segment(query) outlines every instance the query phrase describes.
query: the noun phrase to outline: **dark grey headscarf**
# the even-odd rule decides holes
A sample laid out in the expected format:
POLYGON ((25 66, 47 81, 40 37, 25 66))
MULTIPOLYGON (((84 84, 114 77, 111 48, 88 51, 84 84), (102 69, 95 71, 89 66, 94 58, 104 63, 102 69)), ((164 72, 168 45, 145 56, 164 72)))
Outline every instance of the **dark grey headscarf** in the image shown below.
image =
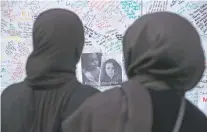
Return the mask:
MULTIPOLYGON (((85 101, 79 109, 62 124, 63 132, 95 132, 100 131, 115 132, 119 132, 123 131, 128 132, 150 132, 152 128, 154 119, 153 118, 154 112, 152 102, 158 102, 163 96, 154 101, 149 91, 162 90, 168 90, 170 89, 182 94, 186 91, 194 87, 201 77, 204 70, 204 56, 201 45, 199 35, 190 23, 185 19, 175 14, 166 12, 160 12, 158 13, 154 13, 142 16, 133 23, 126 32, 123 40, 125 64, 129 80, 121 86, 123 88, 116 88, 97 94, 85 101), (147 88, 152 88, 149 90, 145 89, 147 88)), ((176 124, 174 130, 178 130, 180 124, 179 122, 183 119, 178 118, 178 125, 176 124)), ((182 117, 184 110, 182 106, 181 112, 179 112, 178 117, 182 117)), ((171 97, 181 98, 179 96, 174 96, 175 92, 168 91, 173 93, 171 97)))
POLYGON ((182 17, 173 13, 165 12, 158 12, 145 15, 135 21, 128 29, 125 34, 123 41, 125 65, 129 79, 139 75, 139 77, 141 82, 147 87, 159 90, 160 89, 172 89, 180 92, 184 92, 193 88, 198 82, 201 78, 205 67, 205 60, 199 36, 196 30, 192 25, 192 24, 182 17))
MULTIPOLYGON (((76 63, 78 62, 81 54, 84 43, 84 31, 82 23, 78 16, 74 13, 70 11, 62 9, 51 9, 40 14, 36 20, 33 27, 33 51, 29 57, 27 61, 26 69, 27 75, 26 79, 30 86, 35 86, 35 88, 40 88, 48 86, 52 86, 53 87, 61 83, 66 83, 64 82, 72 77, 70 76, 75 76, 76 63)), ((51 87, 46 87, 49 88, 51 87)))
POLYGON ((33 31, 33 51, 29 57, 27 61, 26 69, 27 75, 25 80, 25 84, 31 89, 31 101, 29 106, 31 110, 29 111, 24 124, 26 132, 57 132, 59 129, 61 123, 63 111, 66 105, 69 100, 74 89, 79 86, 77 82, 75 73, 76 65, 79 60, 83 48, 84 42, 84 31, 82 23, 78 16, 74 13, 70 11, 63 9, 50 9, 40 14, 36 20, 34 24, 33 31))

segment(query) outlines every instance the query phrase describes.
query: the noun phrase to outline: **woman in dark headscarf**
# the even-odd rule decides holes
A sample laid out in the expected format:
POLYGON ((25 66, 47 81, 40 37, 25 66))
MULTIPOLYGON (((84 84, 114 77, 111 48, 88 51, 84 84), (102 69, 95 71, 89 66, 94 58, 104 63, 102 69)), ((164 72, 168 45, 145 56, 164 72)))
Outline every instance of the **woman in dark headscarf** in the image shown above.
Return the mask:
POLYGON ((119 84, 122 82, 122 71, 121 67, 116 60, 112 59, 107 59, 109 60, 106 60, 102 66, 100 80, 102 86, 118 85, 119 84))
POLYGON ((184 93, 188 90, 192 89, 200 80, 205 67, 204 64, 205 60, 199 36, 194 27, 185 19, 175 14, 167 12, 158 12, 142 16, 138 19, 129 27, 124 36, 123 43, 126 70, 130 80, 123 84, 121 89, 117 88, 98 94, 86 100, 84 103, 71 117, 64 121, 62 125, 64 132, 72 132, 76 131, 81 132, 97 132, 101 131, 114 132, 194 132, 207 132, 207 119, 201 111, 188 101, 183 99, 184 93), (187 109, 180 109, 183 101, 187 104, 183 105, 187 109), (183 119, 178 114, 183 112, 183 119), (175 125, 177 120, 179 124, 175 125))
POLYGON ((10 86, 2 93, 2 132, 59 132, 62 120, 69 116, 85 99, 98 91, 90 87, 81 85, 76 79, 75 70, 83 48, 84 42, 84 31, 82 23, 78 16, 73 12, 63 9, 51 9, 40 14, 34 23, 33 32, 33 51, 27 61, 26 70, 27 76, 24 81, 10 86))
MULTIPOLYGON (((192 89, 198 83, 201 78, 205 68, 205 59, 201 44, 199 35, 190 22, 176 14, 165 12, 148 14, 134 22, 127 30, 124 37, 123 42, 125 61, 125 65, 127 72, 128 78, 137 78, 142 85, 149 90, 152 101, 153 115, 153 123, 152 130, 157 132, 167 132, 173 130, 177 118, 180 105, 185 92, 192 89)), ((202 112, 195 107, 190 102, 186 101, 186 108, 180 131, 181 132, 203 132, 207 131, 207 119, 202 112), (194 123, 199 121, 199 124, 194 123)))

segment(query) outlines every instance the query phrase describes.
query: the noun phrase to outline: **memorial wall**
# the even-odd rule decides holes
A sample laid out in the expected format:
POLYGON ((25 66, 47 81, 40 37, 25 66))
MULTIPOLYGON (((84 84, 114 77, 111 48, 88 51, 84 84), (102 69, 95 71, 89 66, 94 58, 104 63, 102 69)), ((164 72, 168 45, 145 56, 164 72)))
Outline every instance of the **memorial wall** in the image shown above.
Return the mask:
MULTIPOLYGON (((128 26, 136 19, 145 14, 160 11, 168 11, 176 13, 188 19, 196 28, 200 35, 205 54, 207 57, 207 1, 173 0, 87 0, 15 0, 2 0, 1 5, 1 71, 0 75, 1 79, 1 92, 9 85, 23 80, 25 76, 25 66, 28 55, 32 52, 32 29, 33 23, 40 12, 52 8, 63 8, 71 10, 78 14, 83 22, 85 31, 85 46, 80 61, 77 66, 77 79, 84 84, 89 84, 103 91, 118 86, 123 82, 127 80, 127 77, 125 73, 122 51, 122 41, 123 35, 128 26), (115 79, 110 80, 111 76, 115 79), (92 70, 97 72, 91 72, 92 70)), ((205 72, 202 79, 194 89, 186 93, 186 98, 201 109, 207 114, 207 72, 205 72)))

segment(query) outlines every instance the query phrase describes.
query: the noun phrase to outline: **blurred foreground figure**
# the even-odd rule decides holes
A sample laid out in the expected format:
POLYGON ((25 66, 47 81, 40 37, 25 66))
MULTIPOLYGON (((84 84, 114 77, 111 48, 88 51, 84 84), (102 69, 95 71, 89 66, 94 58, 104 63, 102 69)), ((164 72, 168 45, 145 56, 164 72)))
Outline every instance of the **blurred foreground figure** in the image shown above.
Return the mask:
POLYGON ((122 88, 117 88, 101 93, 95 95, 85 101, 83 105, 70 117, 62 123, 63 132, 207 132, 207 119, 204 114, 188 101, 184 99, 184 93, 188 90, 192 89, 199 81, 201 79, 204 68, 204 54, 201 45, 200 39, 198 34, 192 25, 185 19, 175 14, 166 12, 159 12, 142 16, 133 23, 127 30, 124 37, 123 42, 125 65, 129 80, 122 85, 122 88))
POLYGON ((75 73, 76 65, 79 60, 84 44, 84 31, 82 23, 78 16, 74 13, 70 11, 62 9, 51 9, 40 14, 34 23, 33 32, 33 51, 27 61, 26 70, 27 76, 24 81, 10 86, 2 93, 2 114, 2 132, 60 132, 61 124, 63 120, 67 117, 88 97, 97 92, 97 90, 88 86, 84 86, 77 81, 75 73))

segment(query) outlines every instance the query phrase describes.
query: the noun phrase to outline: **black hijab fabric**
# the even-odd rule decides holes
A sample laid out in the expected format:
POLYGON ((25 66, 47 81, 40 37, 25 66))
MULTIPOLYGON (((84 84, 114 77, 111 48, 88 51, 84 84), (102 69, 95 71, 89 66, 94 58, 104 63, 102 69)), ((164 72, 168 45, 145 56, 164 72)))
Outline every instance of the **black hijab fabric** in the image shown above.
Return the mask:
POLYGON ((123 41, 125 65, 127 72, 128 77, 132 78, 136 76, 139 76, 140 81, 146 86, 157 90, 172 89, 180 92, 184 92, 193 88, 198 82, 201 78, 205 67, 205 60, 199 36, 197 32, 190 22, 178 15, 173 13, 165 12, 158 12, 145 15, 135 21, 128 29, 125 34, 123 41))
POLYGON ((60 128, 60 126, 64 109, 68 103, 72 93, 76 87, 79 87, 75 74, 76 65, 79 60, 82 50, 84 43, 84 31, 82 23, 78 16, 72 12, 64 9, 50 9, 40 14, 36 20, 34 24, 33 31, 33 51, 29 57, 27 63, 26 69, 27 75, 25 82, 31 90, 31 100, 30 111, 29 111, 24 124, 25 131, 30 132, 57 132, 60 128))
POLYGON ((46 88, 55 88, 59 85, 64 83, 75 76, 76 63, 78 62, 81 54, 84 42, 84 31, 82 23, 78 16, 72 12, 62 9, 51 9, 40 14, 36 20, 33 27, 33 51, 29 57, 27 61, 26 69, 27 75, 26 80, 31 87, 39 89, 46 88))

